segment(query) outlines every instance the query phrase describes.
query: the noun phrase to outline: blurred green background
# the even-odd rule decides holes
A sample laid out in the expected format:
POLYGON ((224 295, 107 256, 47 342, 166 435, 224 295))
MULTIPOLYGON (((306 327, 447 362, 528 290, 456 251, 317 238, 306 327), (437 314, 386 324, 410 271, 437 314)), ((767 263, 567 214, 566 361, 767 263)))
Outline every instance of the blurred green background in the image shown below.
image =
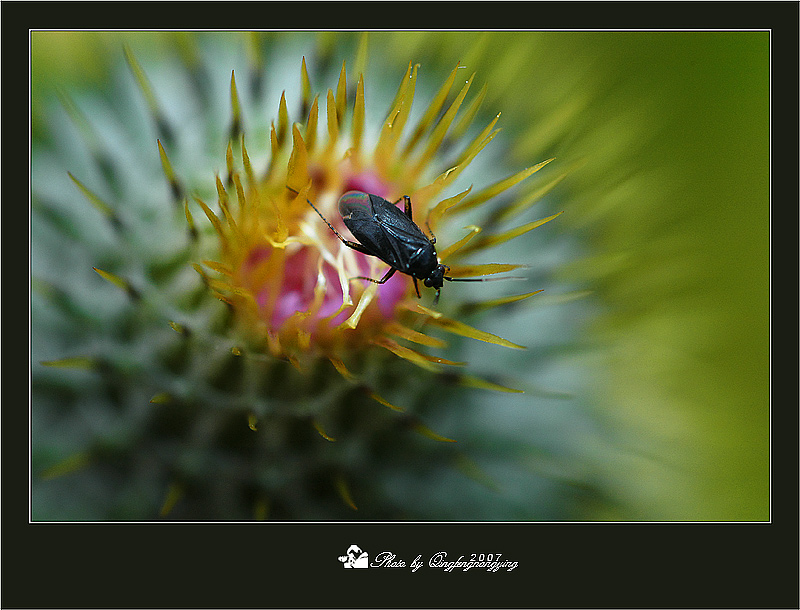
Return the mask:
MULTIPOLYGON (((484 107, 501 111, 504 130, 514 133, 509 155, 526 164, 552 156, 569 173, 557 189, 558 206, 566 211, 551 229, 571 240, 580 254, 555 269, 557 279, 592 291, 592 318, 582 337, 581 361, 587 374, 588 403, 608 438, 623 448, 598 462, 609 495, 625 508, 616 514, 595 513, 594 518, 627 518, 645 520, 769 520, 769 283, 770 257, 769 142, 769 32, 622 32, 372 32, 369 49, 403 65, 411 61, 449 66, 458 61, 477 71, 490 84, 484 107)), ((31 45, 33 130, 36 135, 45 113, 44 102, 59 88, 75 91, 101 86, 114 65, 107 48, 126 40, 150 60, 171 45, 176 33, 33 32, 31 45)), ((335 45, 355 34, 319 33, 317 45, 335 45)))

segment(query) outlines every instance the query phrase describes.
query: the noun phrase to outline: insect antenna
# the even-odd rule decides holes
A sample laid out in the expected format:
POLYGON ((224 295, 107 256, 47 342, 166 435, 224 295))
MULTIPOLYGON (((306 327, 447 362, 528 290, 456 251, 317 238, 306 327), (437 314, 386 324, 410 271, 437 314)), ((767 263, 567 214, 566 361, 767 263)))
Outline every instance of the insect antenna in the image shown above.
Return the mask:
MULTIPOLYGON (((485 277, 475 278, 455 278, 447 276, 442 276, 444 280, 452 282, 484 282, 506 280, 522 280, 528 279, 520 276, 485 277)), ((437 287, 433 302, 434 309, 438 304, 441 289, 437 287)))
POLYGON ((523 280, 528 278, 520 276, 512 276, 492 277, 470 278, 454 278, 446 276, 443 276, 443 279, 453 282, 484 282, 506 280, 523 280))
MULTIPOLYGON (((337 229, 333 226, 310 200, 311 199, 306 198, 307 202, 327 225, 336 236, 341 241, 346 245, 353 247, 353 243, 343 237, 337 229)), ((299 191, 287 185, 286 186, 287 189, 299 195, 299 191)), ((359 248, 354 248, 356 249, 360 251, 359 248)))

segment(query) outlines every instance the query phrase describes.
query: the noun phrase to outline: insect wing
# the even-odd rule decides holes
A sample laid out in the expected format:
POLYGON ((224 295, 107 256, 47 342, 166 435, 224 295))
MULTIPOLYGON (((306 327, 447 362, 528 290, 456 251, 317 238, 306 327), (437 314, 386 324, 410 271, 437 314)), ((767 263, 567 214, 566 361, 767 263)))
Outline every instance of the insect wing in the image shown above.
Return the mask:
POLYGON ((430 248, 430 242, 415 224, 397 207, 384 199, 374 195, 369 195, 370 205, 361 205, 360 202, 340 207, 345 224, 356 239, 375 256, 402 272, 407 272, 409 265, 409 257, 420 248, 430 248))
POLYGON ((395 267, 408 274, 421 278, 426 278, 438 263, 434 246, 430 240, 410 218, 396 206, 382 199, 383 206, 374 206, 381 211, 377 216, 379 223, 389 236, 399 263, 395 267))
POLYGON ((391 246, 390 238, 376 220, 370 206, 364 207, 360 205, 344 206, 340 205, 340 210, 344 223, 354 237, 373 255, 394 267, 398 261, 394 259, 394 251, 391 246))
POLYGON ((407 274, 425 278, 436 265, 438 261, 436 257, 435 250, 429 239, 414 225, 414 231, 408 231, 401 225, 382 225, 383 230, 391 237, 390 242, 395 251, 399 264, 394 266, 407 274))

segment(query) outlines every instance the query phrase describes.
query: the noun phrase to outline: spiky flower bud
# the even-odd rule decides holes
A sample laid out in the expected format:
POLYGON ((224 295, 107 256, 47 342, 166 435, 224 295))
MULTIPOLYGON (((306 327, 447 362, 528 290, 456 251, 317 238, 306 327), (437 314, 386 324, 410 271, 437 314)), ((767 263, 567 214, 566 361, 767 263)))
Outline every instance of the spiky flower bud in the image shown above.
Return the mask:
MULTIPOLYGON (((257 39, 243 35, 232 47, 251 62, 240 71, 242 59, 217 50, 214 39, 180 40, 180 59, 148 64, 126 47, 127 76, 121 76, 111 102, 62 92, 59 109, 48 109, 50 141, 34 148, 34 357, 42 355, 34 372, 34 518, 94 518, 263 519, 498 518, 510 512, 451 506, 458 501, 420 502, 412 481, 424 479, 433 466, 459 472, 465 488, 482 482, 494 494, 495 483, 470 456, 477 437, 458 438, 459 398, 463 392, 519 393, 512 375, 488 362, 478 369, 452 357, 463 338, 517 351, 523 345, 484 329, 465 316, 496 310, 538 294, 539 288, 476 290, 477 284, 447 284, 438 303, 424 281, 399 271, 379 282, 393 268, 352 243, 336 204, 345 192, 371 193, 399 206, 435 245, 449 280, 494 278, 532 262, 497 260, 503 249, 485 251, 525 235, 559 214, 545 214, 521 224, 518 220, 556 181, 522 192, 515 188, 551 161, 539 159, 527 167, 470 174, 477 156, 497 138, 499 113, 482 120, 486 86, 475 93, 475 75, 458 64, 436 88, 422 64, 409 63, 392 95, 366 68, 366 39, 335 70, 325 70, 326 57, 309 48, 296 55, 295 72, 277 97, 263 80, 283 58, 259 48, 257 39), (64 498, 66 478, 93 498, 90 502, 64 498), (58 436, 50 433, 62 420, 69 423, 58 436), (68 158, 50 151, 75 149, 68 158)), ((391 247, 408 247, 399 237, 391 247)))

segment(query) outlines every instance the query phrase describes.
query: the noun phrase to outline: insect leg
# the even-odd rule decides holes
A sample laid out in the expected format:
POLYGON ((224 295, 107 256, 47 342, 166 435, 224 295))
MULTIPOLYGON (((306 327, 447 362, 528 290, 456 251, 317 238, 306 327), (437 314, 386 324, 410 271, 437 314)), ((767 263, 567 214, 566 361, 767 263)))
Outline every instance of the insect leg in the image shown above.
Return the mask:
POLYGON ((410 196, 404 195, 393 204, 396 205, 400 202, 401 198, 404 202, 404 212, 407 217, 413 222, 412 213, 412 208, 410 196))
POLYGON ((380 280, 376 280, 372 278, 364 276, 358 276, 349 279, 351 280, 358 280, 356 279, 366 280, 378 284, 383 284, 398 270, 392 267, 386 273, 380 280))
POLYGON ((433 246, 436 242, 436 238, 429 224, 427 218, 426 220, 426 226, 431 236, 429 239, 430 242, 433 246))
MULTIPOLYGON (((406 195, 400 198, 404 201, 404 211, 407 217, 413 222, 412 211, 412 206, 410 197, 406 195)), ((429 240, 432 245, 436 243, 436 239, 430 226, 426 218, 426 225, 431 236, 429 240)), ((401 201, 399 199, 393 204, 396 205, 401 201)))

